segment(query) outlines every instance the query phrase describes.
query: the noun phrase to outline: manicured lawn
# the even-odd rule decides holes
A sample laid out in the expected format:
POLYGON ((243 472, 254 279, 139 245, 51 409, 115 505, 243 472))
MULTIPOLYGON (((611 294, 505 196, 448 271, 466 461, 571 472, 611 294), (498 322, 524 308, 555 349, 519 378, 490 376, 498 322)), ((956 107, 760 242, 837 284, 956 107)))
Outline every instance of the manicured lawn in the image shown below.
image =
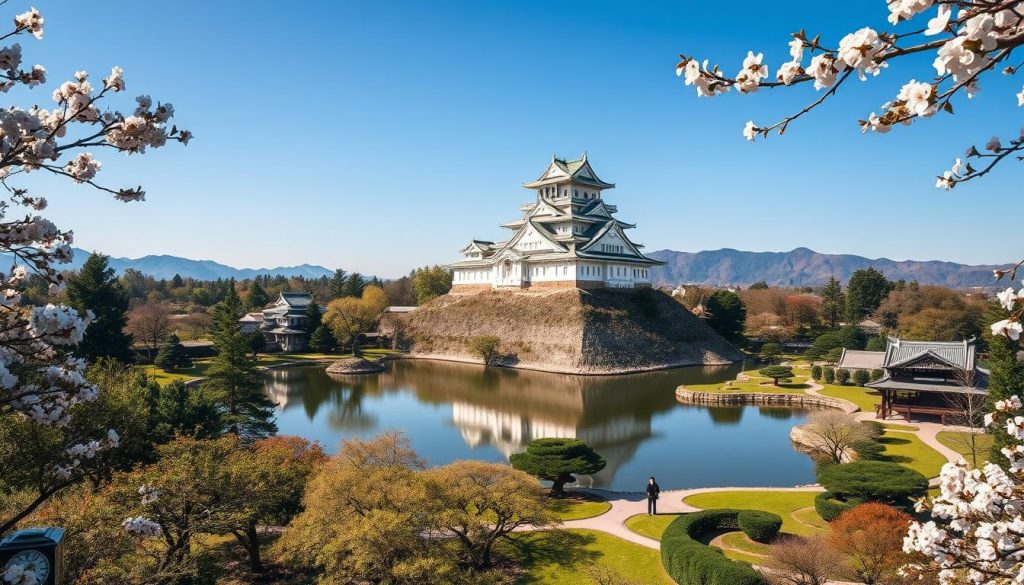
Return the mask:
POLYGON ((572 585, 589 585, 594 582, 587 572, 588 568, 598 566, 606 567, 633 581, 640 583, 656 585, 674 585, 674 581, 663 570, 659 551, 632 543, 599 531, 570 529, 552 532, 522 533, 517 534, 513 543, 502 543, 501 551, 517 559, 525 572, 519 580, 519 584, 572 585))
POLYGON ((667 527, 679 514, 661 514, 652 516, 645 514, 639 514, 629 517, 625 522, 625 526, 630 530, 636 533, 649 538, 660 541, 662 534, 667 527))
POLYGON ((562 521, 577 520, 598 516, 606 512, 611 509, 611 504, 605 501, 599 501, 568 498, 550 499, 549 507, 556 512, 562 521))
MULTIPOLYGON (((956 431, 942 431, 937 434, 937 440, 945 446, 967 457, 970 455, 970 447, 967 442, 970 434, 956 431)), ((979 458, 979 464, 983 461, 987 461, 989 452, 994 442, 992 435, 986 434, 977 434, 975 437, 979 458)))
POLYGON ((809 508, 813 509, 815 495, 819 492, 809 491, 773 491, 752 490, 748 491, 724 491, 710 492, 692 495, 684 499, 684 502, 692 506, 704 509, 719 508, 753 509, 776 513, 783 519, 782 532, 800 535, 808 535, 815 532, 816 528, 806 525, 808 514, 804 509, 809 508), (792 513, 801 509, 800 520, 792 513))
POLYGON ((888 429, 898 431, 918 431, 919 427, 912 425, 889 423, 881 423, 888 429))
POLYGON ((896 431, 887 429, 879 440, 885 447, 884 455, 887 460, 897 463, 918 471, 929 478, 938 476, 942 466, 947 462, 946 458, 936 450, 928 446, 912 433, 896 431))
MULTIPOLYGON (((170 371, 165 371, 153 365, 139 366, 145 373, 161 384, 166 384, 176 380, 184 381, 203 376, 210 363, 210 358, 201 358, 193 361, 194 367, 170 371)), ((308 353, 293 353, 289 354, 280 353, 276 354, 260 354, 258 358, 259 365, 266 366, 305 360, 314 361, 346 358, 351 357, 352 353, 340 354, 308 353)), ((370 359, 378 359, 387 355, 394 355, 400 352, 384 349, 369 349, 363 351, 364 356, 370 359)))
MULTIPOLYGON (((768 553, 769 549, 769 545, 753 541, 747 537, 744 533, 738 531, 724 534, 721 537, 722 544, 728 547, 739 549, 747 554, 743 557, 753 557, 741 559, 750 562, 756 563, 764 560, 757 557, 762 557, 768 553)), ((725 551, 727 556, 733 551, 725 551)))
POLYGON ((793 369, 794 373, 793 380, 789 382, 780 382, 780 386, 771 385, 771 379, 761 376, 756 369, 742 372, 750 377, 749 381, 741 382, 734 380, 722 383, 686 385, 687 390, 698 392, 718 392, 737 393, 754 392, 777 393, 802 393, 810 386, 805 382, 809 374, 809 370, 798 368, 793 369))
POLYGON ((875 391, 870 389, 853 385, 848 386, 844 386, 832 384, 821 384, 825 387, 820 393, 826 396, 845 399, 858 405, 863 412, 875 412, 875 405, 881 404, 881 395, 875 391))
POLYGON ((210 363, 208 358, 193 360, 193 367, 173 370, 169 371, 165 371, 153 365, 139 366, 143 372, 156 381, 161 384, 166 384, 178 380, 185 381, 194 378, 203 376, 210 363))

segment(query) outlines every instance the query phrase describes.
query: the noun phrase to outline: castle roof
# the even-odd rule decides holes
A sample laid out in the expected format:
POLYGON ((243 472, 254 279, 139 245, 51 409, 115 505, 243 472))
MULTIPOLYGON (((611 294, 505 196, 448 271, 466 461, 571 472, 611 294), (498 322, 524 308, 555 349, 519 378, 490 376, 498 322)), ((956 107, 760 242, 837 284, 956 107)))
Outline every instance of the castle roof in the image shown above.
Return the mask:
POLYGON ((542 175, 535 181, 524 183, 523 187, 532 188, 570 181, 590 185, 600 189, 608 189, 616 187, 613 183, 607 183, 598 178, 588 161, 586 152, 581 158, 574 160, 561 159, 554 155, 548 167, 542 175))

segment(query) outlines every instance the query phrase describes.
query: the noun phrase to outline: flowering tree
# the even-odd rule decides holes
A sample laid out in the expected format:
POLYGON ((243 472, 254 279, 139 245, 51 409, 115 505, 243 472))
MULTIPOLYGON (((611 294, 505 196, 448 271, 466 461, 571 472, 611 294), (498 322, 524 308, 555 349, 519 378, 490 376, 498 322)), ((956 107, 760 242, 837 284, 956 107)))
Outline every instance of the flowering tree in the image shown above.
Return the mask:
MULTIPOLYGON (((127 113, 104 107, 104 103, 126 89, 121 68, 115 66, 96 88, 85 71, 80 71, 53 91, 53 109, 10 107, 0 110, 0 184, 8 193, 0 203, 0 253, 14 259, 9 273, 0 274, 0 429, 25 424, 68 430, 74 405, 95 400, 100 389, 85 378, 85 361, 72 357, 68 351, 81 341, 92 316, 61 306, 25 307, 19 303, 28 276, 34 272, 47 280, 54 291, 64 285, 58 266, 71 260, 72 231, 63 231, 36 213, 46 208, 46 198, 34 195, 15 181, 33 171, 46 172, 91 186, 125 202, 142 201, 145 194, 141 187, 113 189, 95 182, 101 163, 87 149, 108 149, 136 155, 174 140, 187 145, 192 133, 168 125, 174 110, 171 104, 154 103, 150 96, 140 95, 127 113)), ((119 437, 112 428, 101 436, 81 436, 77 433, 65 433, 66 446, 58 458, 45 462, 45 480, 34 485, 38 495, 22 509, 0 518, 0 536, 52 495, 81 479, 85 467, 103 450, 118 446, 119 437)), ((17 42, 0 48, 0 93, 18 86, 35 87, 46 83, 46 70, 40 65, 22 67, 22 47, 17 42)), ((0 36, 0 42, 23 36, 43 37, 44 17, 34 8, 13 18, 13 29, 0 36)))
MULTIPOLYGON (((933 51, 935 75, 923 71, 922 81, 912 79, 905 84, 895 98, 883 104, 878 113, 872 112, 859 122, 862 130, 884 133, 899 125, 908 125, 921 118, 928 118, 941 111, 952 113, 954 98, 964 94, 969 98, 980 90, 980 79, 999 68, 1006 75, 1015 74, 1022 65, 1011 60, 1013 51, 1024 43, 1024 2, 1017 0, 886 0, 893 31, 878 31, 865 27, 844 36, 836 46, 823 42, 819 35, 812 37, 802 30, 793 34, 789 45, 791 60, 781 65, 772 81, 762 53, 749 52, 738 73, 731 78, 716 66, 708 67, 708 61, 682 55, 675 72, 701 96, 715 96, 734 88, 741 94, 753 93, 761 89, 812 83, 819 96, 802 109, 771 124, 761 126, 749 120, 743 130, 743 136, 752 141, 758 136, 767 137, 773 131, 783 134, 789 124, 821 105, 854 75, 861 80, 880 74, 890 61, 933 51), (933 9, 924 29, 900 30, 897 26, 933 9), (804 64, 805 51, 812 57, 804 64)), ((977 167, 958 158, 951 169, 940 174, 935 186, 949 190, 962 182, 986 175, 1001 161, 1024 150, 1024 133, 1003 142, 997 138, 990 139, 982 151, 970 145, 964 158, 977 160, 977 167)), ((1024 106, 1024 92, 1016 94, 1017 106, 1024 106)))

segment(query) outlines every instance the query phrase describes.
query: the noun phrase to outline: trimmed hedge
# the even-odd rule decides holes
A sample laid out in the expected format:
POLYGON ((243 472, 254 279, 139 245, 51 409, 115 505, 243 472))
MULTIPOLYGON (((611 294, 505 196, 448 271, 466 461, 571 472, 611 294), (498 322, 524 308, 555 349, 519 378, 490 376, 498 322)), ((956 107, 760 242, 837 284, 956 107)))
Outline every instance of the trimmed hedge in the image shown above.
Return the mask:
POLYGON ((859 460, 884 460, 884 456, 885 446, 878 441, 868 439, 852 443, 851 447, 857 455, 859 460))
POLYGON ((850 378, 850 371, 844 368, 838 368, 835 373, 835 379, 837 383, 841 385, 845 385, 849 382, 850 378))
POLYGON ((727 559, 720 549, 701 544, 696 538, 709 532, 739 528, 738 516, 746 511, 727 509, 713 509, 682 515, 669 524, 662 536, 660 549, 663 565, 670 576, 680 585, 766 585, 765 579, 748 564, 727 559))
POLYGON ((758 542, 766 543, 771 541, 780 532, 782 525, 782 518, 778 515, 773 513, 755 510, 743 510, 737 516, 737 524, 740 530, 751 539, 758 542))
POLYGON ((829 492, 821 492, 814 499, 815 509, 819 516, 826 521, 832 521, 844 512, 860 504, 862 502, 854 501, 846 502, 835 499, 833 494, 829 492))
POLYGON ((835 370, 830 367, 826 367, 823 371, 823 379, 826 383, 830 384, 835 381, 835 370))
POLYGON ((854 461, 854 462, 833 466, 822 470, 818 476, 818 482, 836 498, 844 502, 865 502, 869 501, 880 502, 899 507, 907 507, 911 499, 926 495, 928 488, 928 479, 915 470, 894 463, 882 461, 854 461))
POLYGON ((811 369, 811 375, 813 380, 819 381, 822 379, 823 373, 821 365, 814 365, 811 369))
POLYGON ((853 372, 853 381, 857 386, 862 387, 870 381, 870 375, 868 371, 862 369, 858 369, 853 372))

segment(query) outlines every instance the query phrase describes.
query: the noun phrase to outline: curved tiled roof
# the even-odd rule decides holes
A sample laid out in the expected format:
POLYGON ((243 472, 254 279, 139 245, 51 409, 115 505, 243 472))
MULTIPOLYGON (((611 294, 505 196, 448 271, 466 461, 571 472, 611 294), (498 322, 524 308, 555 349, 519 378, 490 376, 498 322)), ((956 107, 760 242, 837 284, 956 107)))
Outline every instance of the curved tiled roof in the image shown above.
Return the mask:
POLYGON ((883 368, 897 367, 929 354, 953 367, 961 369, 973 369, 975 361, 975 339, 956 342, 916 341, 904 340, 897 338, 889 338, 882 365, 883 368))

